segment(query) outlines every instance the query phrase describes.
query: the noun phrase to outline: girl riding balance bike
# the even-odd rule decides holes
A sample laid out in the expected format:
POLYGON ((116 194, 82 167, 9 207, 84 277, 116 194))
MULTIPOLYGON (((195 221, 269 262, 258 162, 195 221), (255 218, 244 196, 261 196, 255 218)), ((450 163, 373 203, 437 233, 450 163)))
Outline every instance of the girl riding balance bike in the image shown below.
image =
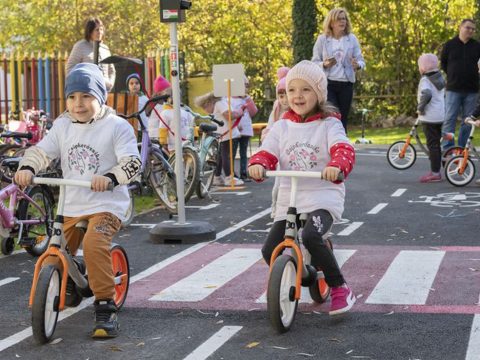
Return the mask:
MULTIPOLYGON (((117 308, 114 300, 115 286, 110 248, 113 237, 119 229, 130 204, 128 191, 126 185, 136 177, 141 165, 134 130, 127 122, 114 114, 113 110, 105 105, 107 93, 104 79, 99 66, 89 63, 82 63, 75 66, 67 76, 65 84, 65 94, 67 111, 57 118, 50 132, 36 145, 26 150, 25 155, 19 165, 19 170, 15 175, 15 182, 23 187, 31 184, 33 176, 48 166, 53 159, 60 158, 64 179, 82 180, 91 182, 91 188, 73 187, 67 189, 63 214, 63 226, 68 248, 71 254, 75 255, 83 238, 83 250, 89 285, 95 297, 95 324, 92 334, 94 338, 116 337, 118 333, 117 308), (88 225, 85 236, 77 229, 76 224, 87 219, 88 225), (112 183, 114 187, 113 192, 105 192, 112 183)), ((58 257, 49 257, 46 262, 51 262, 59 268, 61 273, 66 270, 58 257)), ((67 290, 66 306, 76 297, 67 290)), ((67 289, 73 289, 73 283, 70 279, 66 285, 67 289)))
MULTIPOLYGON (((302 234, 303 244, 311 255, 311 264, 319 270, 323 270, 326 282, 331 288, 331 300, 330 315, 337 315, 348 311, 356 301, 354 294, 347 285, 332 251, 325 239, 335 219, 340 219, 344 208, 345 186, 338 178, 340 173, 346 178, 351 171, 355 161, 354 149, 349 141, 335 108, 326 102, 327 82, 325 75, 317 64, 306 60, 300 62, 291 69, 286 77, 288 102, 291 110, 285 113, 282 119, 275 123, 264 140, 260 149, 249 161, 249 175, 256 181, 264 180, 265 170, 278 170, 311 171, 321 172, 325 181, 313 178, 299 179, 296 197, 296 207, 299 214, 304 213, 308 214, 302 234)), ((265 261, 271 266, 272 252, 284 238, 291 188, 290 179, 280 178, 279 190, 274 221, 262 250, 265 261)))

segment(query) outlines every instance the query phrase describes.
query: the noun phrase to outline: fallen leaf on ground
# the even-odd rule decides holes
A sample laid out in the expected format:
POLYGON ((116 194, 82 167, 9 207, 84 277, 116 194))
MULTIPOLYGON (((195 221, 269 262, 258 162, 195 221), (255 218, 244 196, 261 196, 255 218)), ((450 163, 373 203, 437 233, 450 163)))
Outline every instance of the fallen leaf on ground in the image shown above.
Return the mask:
POLYGON ((272 346, 272 348, 283 350, 288 350, 291 348, 287 348, 278 346, 272 346))
POLYGON ((146 344, 143 342, 141 342, 135 345, 138 347, 139 346, 143 346, 146 344))
POLYGON ((383 314, 384 315, 390 315, 394 314, 394 311, 391 311, 391 312, 383 314))
POLYGON ((304 353, 297 353, 296 355, 308 357, 314 357, 314 354, 304 353))
POLYGON ((50 342, 49 341, 49 345, 53 345, 57 344, 63 340, 62 338, 57 338, 55 339, 50 342))
POLYGON ((252 348, 257 346, 261 343, 259 342, 253 342, 249 343, 246 347, 247 348, 252 348))

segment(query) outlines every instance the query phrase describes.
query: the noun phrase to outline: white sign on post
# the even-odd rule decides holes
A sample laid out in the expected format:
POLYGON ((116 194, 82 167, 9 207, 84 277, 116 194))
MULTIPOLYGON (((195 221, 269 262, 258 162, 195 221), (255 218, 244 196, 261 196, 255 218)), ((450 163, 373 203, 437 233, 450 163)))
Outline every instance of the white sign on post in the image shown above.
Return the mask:
POLYGON ((245 96, 245 77, 243 64, 223 64, 219 65, 213 65, 213 75, 212 75, 214 86, 214 96, 219 97, 228 96, 228 81, 230 78, 230 96, 245 96))

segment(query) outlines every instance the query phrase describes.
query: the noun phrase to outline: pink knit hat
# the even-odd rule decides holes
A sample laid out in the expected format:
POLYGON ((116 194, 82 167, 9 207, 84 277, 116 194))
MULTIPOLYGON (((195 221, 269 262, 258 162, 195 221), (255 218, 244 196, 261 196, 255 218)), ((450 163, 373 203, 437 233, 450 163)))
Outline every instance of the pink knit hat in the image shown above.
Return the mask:
POLYGON ((276 93, 278 94, 280 90, 286 90, 286 75, 290 69, 291 68, 283 66, 285 67, 281 67, 277 70, 277 74, 278 82, 276 88, 276 93))
POLYGON ((419 71, 423 74, 431 71, 438 70, 438 59, 436 55, 430 53, 426 53, 421 55, 418 60, 419 71))
POLYGON ((288 73, 286 77, 286 83, 287 87, 291 80, 297 79, 301 79, 305 81, 312 87, 316 94, 319 102, 321 104, 325 103, 327 98, 327 80, 322 68, 318 65, 312 62, 307 60, 303 60, 295 65, 288 73))
POLYGON ((171 83, 164 78, 165 77, 159 76, 155 79, 154 84, 154 91, 155 93, 159 93, 166 89, 171 87, 171 83))

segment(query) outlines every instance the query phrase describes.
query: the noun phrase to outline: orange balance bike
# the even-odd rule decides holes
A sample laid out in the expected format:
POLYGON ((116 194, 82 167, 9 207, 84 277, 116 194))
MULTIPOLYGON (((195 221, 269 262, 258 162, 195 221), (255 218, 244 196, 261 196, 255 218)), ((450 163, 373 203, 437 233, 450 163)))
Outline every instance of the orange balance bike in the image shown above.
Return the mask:
POLYGON ((458 155, 454 156, 448 160, 445 166, 445 176, 452 185, 459 187, 468 185, 474 178, 476 170, 473 158, 475 157, 480 160, 480 156, 473 144, 474 133, 476 127, 474 119, 470 117, 466 117, 465 123, 471 125, 470 133, 465 148, 461 148, 458 155))
MULTIPOLYGON (((412 145, 412 140, 415 139, 419 147, 428 157, 429 151, 422 142, 418 134, 418 130, 417 129, 421 121, 417 118, 405 140, 395 142, 387 149, 387 161, 392 167, 398 170, 405 170, 411 167, 415 162, 417 158, 417 153, 416 148, 412 145)), ((452 146, 444 151, 442 154, 442 165, 445 166, 446 162, 452 157, 460 153, 464 148, 457 146, 452 146)))
MULTIPOLYGON (((32 330, 35 340, 41 344, 49 342, 54 333, 60 311, 64 310, 65 306, 67 281, 69 277, 74 281, 75 287, 71 306, 78 306, 84 297, 94 296, 88 285, 88 275, 85 269, 85 265, 82 257, 72 255, 67 246, 63 231, 63 215, 66 186, 78 186, 91 188, 90 181, 34 177, 33 183, 60 187, 56 219, 54 223, 53 234, 48 248, 45 253, 41 255, 36 263, 29 302, 32 313, 32 330), (56 265, 44 263, 48 257, 55 257, 59 259, 62 265, 63 271, 56 265)), ((112 269, 115 281, 115 293, 114 300, 118 310, 123 306, 128 292, 130 276, 128 258, 125 250, 122 246, 113 243, 110 250, 112 261, 112 269)), ((75 226, 86 231, 87 221, 83 221, 75 226)))
MULTIPOLYGON (((266 171, 266 177, 291 177, 291 190, 289 208, 287 215, 284 239, 273 251, 270 264, 270 271, 267 292, 267 309, 272 327, 279 333, 283 333, 289 330, 293 323, 301 294, 302 286, 308 287, 311 298, 318 303, 324 303, 330 294, 330 288, 326 282, 323 272, 311 265, 311 256, 307 249, 302 246, 301 231, 307 219, 308 214, 297 214, 296 203, 296 197, 298 178, 303 177, 322 179, 322 172, 290 171, 266 171), (297 216, 300 221, 300 227, 297 229, 297 216)), ((328 247, 333 250, 331 241, 327 238, 326 242, 328 247)), ((343 174, 339 175, 339 180, 343 179, 343 174)))

